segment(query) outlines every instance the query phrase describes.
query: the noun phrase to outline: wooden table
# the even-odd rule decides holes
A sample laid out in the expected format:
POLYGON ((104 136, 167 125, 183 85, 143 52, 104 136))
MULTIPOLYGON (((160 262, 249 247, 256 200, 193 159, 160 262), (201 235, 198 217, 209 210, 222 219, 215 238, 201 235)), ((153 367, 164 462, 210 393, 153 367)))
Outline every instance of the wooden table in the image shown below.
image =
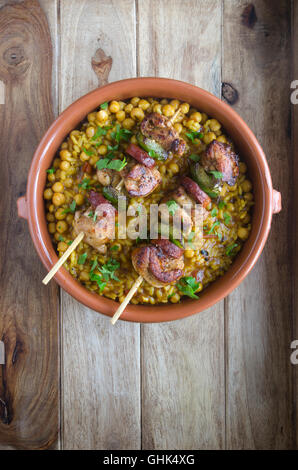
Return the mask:
POLYGON ((257 0, 250 5, 244 0, 45 0, 6 1, 0 0, 0 79, 5 92, 5 104, 0 105, 1 133, 0 210, 1 282, 0 338, 5 344, 5 365, 0 366, 0 448, 21 449, 52 448, 76 449, 294 449, 297 445, 297 367, 290 363, 291 342, 298 338, 296 322, 298 281, 297 272, 297 240, 298 108, 290 104, 290 82, 298 77, 298 61, 295 47, 298 42, 298 2, 287 0, 257 0), (25 193, 27 174, 34 150, 44 132, 59 113, 80 96, 106 82, 134 76, 158 76, 175 78, 193 83, 227 100, 252 128, 264 149, 271 169, 274 186, 282 192, 283 210, 274 220, 266 247, 254 270, 232 294, 209 310, 185 320, 164 324, 143 325, 120 322, 114 328, 107 318, 82 306, 52 282, 45 288, 41 283, 45 271, 33 248, 26 222, 16 216, 16 198, 25 193))

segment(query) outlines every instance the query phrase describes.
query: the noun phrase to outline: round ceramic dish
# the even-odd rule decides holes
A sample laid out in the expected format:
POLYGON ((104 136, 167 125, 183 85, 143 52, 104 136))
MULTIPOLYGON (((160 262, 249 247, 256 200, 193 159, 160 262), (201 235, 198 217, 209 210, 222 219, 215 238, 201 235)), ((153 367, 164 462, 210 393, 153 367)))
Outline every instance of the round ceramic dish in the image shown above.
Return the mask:
MULTIPOLYGON (((48 271, 57 262, 58 258, 47 229, 43 197, 43 192, 46 181, 46 169, 50 167, 55 154, 66 135, 72 130, 93 110, 104 102, 116 99, 123 100, 136 96, 144 97, 175 98, 186 102, 220 121, 237 146, 242 159, 246 162, 250 179, 253 183, 255 205, 253 209, 252 231, 243 248, 225 275, 217 280, 203 291, 198 300, 184 300, 179 304, 168 304, 157 306, 128 305, 121 317, 123 320, 140 322, 160 322, 178 319, 200 312, 210 307, 223 298, 236 288, 254 266, 263 249, 270 229, 272 214, 281 211, 281 198, 279 193, 273 189, 270 173, 264 153, 254 134, 236 112, 229 106, 211 94, 195 86, 179 81, 160 78, 135 78, 112 83, 95 90, 79 99, 67 108, 53 123, 41 141, 35 153, 29 172, 26 195, 18 200, 18 214, 28 220, 31 236, 40 258, 48 271)), ((65 268, 61 268, 54 277, 57 283, 71 295, 79 301, 97 312, 112 316, 120 304, 116 302, 88 291, 71 276, 65 268)))

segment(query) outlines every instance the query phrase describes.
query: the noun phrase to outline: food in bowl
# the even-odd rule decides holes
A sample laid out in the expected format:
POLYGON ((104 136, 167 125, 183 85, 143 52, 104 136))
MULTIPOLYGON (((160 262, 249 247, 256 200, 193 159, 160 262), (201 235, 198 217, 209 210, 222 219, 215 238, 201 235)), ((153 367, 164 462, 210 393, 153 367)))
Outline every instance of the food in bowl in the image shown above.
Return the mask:
POLYGON ((48 227, 59 256, 63 254, 78 234, 83 231, 85 237, 64 265, 71 275, 88 289, 100 295, 122 302, 139 275, 145 279, 130 302, 137 304, 148 304, 177 303, 184 297, 198 298, 199 292, 226 272, 248 237, 251 229, 251 209, 253 205, 252 185, 246 174, 246 165, 237 155, 233 143, 218 121, 185 103, 175 100, 135 97, 127 101, 112 101, 102 104, 97 110, 88 114, 87 119, 67 136, 47 173, 47 182, 44 194, 48 227), (157 227, 159 236, 147 240, 120 236, 117 205, 123 195, 128 198, 127 227, 138 223, 137 212, 145 212, 147 224, 149 220, 150 208, 153 204, 164 203, 168 209, 171 229, 175 228, 173 218, 180 212, 183 220, 183 230, 179 238, 170 233, 170 240, 159 237, 161 224, 157 227), (185 201, 191 206, 197 205, 201 208, 202 226, 197 228, 192 212, 184 212, 185 201))

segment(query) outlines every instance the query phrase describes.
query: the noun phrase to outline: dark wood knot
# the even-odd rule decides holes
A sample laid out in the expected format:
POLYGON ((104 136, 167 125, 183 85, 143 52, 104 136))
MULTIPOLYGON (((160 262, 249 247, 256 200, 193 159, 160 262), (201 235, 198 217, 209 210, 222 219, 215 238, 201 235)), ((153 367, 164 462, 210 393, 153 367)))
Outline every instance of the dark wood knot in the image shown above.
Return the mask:
POLYGON ((108 83, 108 78, 112 65, 112 57, 108 56, 107 57, 105 53, 101 48, 97 49, 95 55, 92 57, 91 64, 94 71, 97 76, 98 80, 99 86, 102 86, 108 83))
POLYGON ((232 105, 236 103, 238 101, 239 97, 238 91, 229 83, 223 82, 222 85, 222 95, 223 99, 229 104, 232 105))
POLYGON ((253 4, 250 4, 245 7, 241 16, 242 16, 242 24, 247 27, 251 29, 252 29, 257 21, 257 19, 255 7, 253 4))
POLYGON ((4 52, 4 60, 11 66, 16 66, 23 62, 25 58, 25 54, 24 50, 22 46, 15 46, 17 47, 12 47, 8 49, 4 52))

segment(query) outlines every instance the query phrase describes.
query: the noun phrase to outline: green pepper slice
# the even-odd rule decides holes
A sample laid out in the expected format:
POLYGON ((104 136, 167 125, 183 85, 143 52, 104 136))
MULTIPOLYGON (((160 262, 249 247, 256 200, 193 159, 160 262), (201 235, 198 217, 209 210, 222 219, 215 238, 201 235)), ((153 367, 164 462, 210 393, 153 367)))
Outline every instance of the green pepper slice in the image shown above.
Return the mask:
POLYGON ((199 163, 195 163, 197 164, 191 165, 191 170, 190 168, 191 175, 195 182, 199 185, 202 190, 212 198, 216 198, 219 196, 220 190, 216 188, 212 177, 209 176, 199 163))
POLYGON ((155 141, 144 136, 140 133, 138 133, 136 137, 139 145, 149 154, 149 156, 158 160, 165 160, 169 157, 168 156, 167 152, 155 141))

